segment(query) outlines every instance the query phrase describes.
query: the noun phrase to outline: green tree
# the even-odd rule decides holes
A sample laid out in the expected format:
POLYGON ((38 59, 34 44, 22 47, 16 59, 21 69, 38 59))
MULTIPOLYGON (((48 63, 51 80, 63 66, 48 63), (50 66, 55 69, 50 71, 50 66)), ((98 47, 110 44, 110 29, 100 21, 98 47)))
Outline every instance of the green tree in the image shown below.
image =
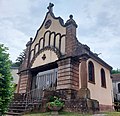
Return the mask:
POLYGON ((22 63, 24 59, 26 54, 25 53, 26 50, 24 49, 17 58, 16 61, 17 62, 12 63, 12 67, 19 67, 22 63))
POLYGON ((14 89, 13 91, 14 87, 13 87, 14 85, 12 83, 12 78, 10 70, 11 65, 11 61, 9 59, 9 54, 7 52, 8 48, 6 46, 5 48, 3 44, 0 44, 0 115, 4 114, 5 112, 6 110, 7 112, 7 108, 12 97, 13 93, 14 89))
POLYGON ((112 72, 112 74, 116 74, 120 73, 120 69, 115 69, 117 70, 112 70, 111 74, 112 72))

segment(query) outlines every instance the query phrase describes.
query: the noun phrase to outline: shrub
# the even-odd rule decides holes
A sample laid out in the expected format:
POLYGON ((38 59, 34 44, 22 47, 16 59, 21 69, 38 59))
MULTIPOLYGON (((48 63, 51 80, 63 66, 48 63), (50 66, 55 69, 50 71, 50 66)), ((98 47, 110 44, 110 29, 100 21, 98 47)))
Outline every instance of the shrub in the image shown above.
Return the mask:
POLYGON ((54 106, 59 107, 63 107, 64 106, 64 102, 59 98, 55 96, 54 95, 54 100, 47 103, 47 108, 49 106, 53 107, 54 106))
POLYGON ((8 106, 13 94, 14 89, 14 85, 12 83, 12 78, 10 70, 11 64, 10 60, 9 59, 9 54, 7 52, 8 49, 6 47, 5 48, 3 44, 0 44, 0 115, 3 115, 7 109, 8 106))

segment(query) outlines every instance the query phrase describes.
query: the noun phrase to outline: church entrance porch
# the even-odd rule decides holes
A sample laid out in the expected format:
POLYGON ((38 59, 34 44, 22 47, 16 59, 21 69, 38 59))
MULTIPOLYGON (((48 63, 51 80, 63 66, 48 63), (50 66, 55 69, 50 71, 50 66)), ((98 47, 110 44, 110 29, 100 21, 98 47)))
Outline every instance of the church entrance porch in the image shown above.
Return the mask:
POLYGON ((50 89, 55 90, 57 86, 57 68, 49 70, 46 71, 40 72, 38 72, 38 73, 34 78, 33 76, 31 90, 32 92, 33 90, 32 94, 32 98, 37 99, 37 98, 41 98, 42 97, 41 92, 42 94, 43 90, 50 89))
POLYGON ((41 72, 40 72, 35 76, 37 77, 33 77, 32 85, 32 89, 36 89, 34 88, 40 89, 44 89, 42 90, 49 88, 56 87, 57 85, 57 68, 49 70, 41 72))
POLYGON ((50 89, 52 90, 56 90, 57 84, 58 72, 57 63, 53 62, 55 63, 52 63, 38 67, 31 69, 31 75, 30 84, 30 88, 27 92, 27 93, 31 92, 31 95, 32 99, 41 99, 43 96, 43 91, 50 89))

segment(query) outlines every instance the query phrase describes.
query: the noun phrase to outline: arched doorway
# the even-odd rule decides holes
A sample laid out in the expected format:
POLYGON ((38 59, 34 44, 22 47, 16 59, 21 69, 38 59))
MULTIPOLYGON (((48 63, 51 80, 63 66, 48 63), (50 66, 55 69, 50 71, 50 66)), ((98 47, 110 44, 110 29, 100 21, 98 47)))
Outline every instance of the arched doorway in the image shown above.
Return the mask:
POLYGON ((36 76, 37 77, 34 77, 32 85, 32 89, 44 89, 42 90, 50 88, 58 86, 57 85, 57 68, 54 69, 48 70, 47 71, 39 72, 38 73, 36 76))
POLYGON ((31 85, 31 91, 30 89, 32 96, 32 98, 37 99, 41 99, 43 90, 50 89, 48 90, 53 90, 53 89, 55 90, 57 86, 58 70, 58 66, 56 62, 55 63, 51 63, 38 67, 37 67, 33 69, 31 69, 32 76, 31 85))

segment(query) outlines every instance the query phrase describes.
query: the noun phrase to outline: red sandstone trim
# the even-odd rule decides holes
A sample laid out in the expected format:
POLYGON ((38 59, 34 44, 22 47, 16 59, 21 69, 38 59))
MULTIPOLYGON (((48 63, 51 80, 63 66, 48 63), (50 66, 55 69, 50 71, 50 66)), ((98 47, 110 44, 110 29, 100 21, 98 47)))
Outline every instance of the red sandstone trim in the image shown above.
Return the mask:
POLYGON ((74 71, 66 71, 61 73, 60 74, 58 70, 58 77, 71 76, 78 76, 79 78, 79 73, 75 73, 74 71))
POLYGON ((72 79, 68 79, 58 80, 58 82, 64 82, 70 80, 72 82, 77 82, 78 84, 78 80, 75 80, 74 78, 72 79))
POLYGON ((100 104, 99 107, 100 107, 100 111, 114 111, 114 109, 112 105, 106 105, 100 104))
POLYGON ((72 86, 73 85, 77 87, 79 86, 77 85, 76 85, 73 83, 67 83, 59 84, 58 82, 58 86, 65 85, 71 85, 72 86))

